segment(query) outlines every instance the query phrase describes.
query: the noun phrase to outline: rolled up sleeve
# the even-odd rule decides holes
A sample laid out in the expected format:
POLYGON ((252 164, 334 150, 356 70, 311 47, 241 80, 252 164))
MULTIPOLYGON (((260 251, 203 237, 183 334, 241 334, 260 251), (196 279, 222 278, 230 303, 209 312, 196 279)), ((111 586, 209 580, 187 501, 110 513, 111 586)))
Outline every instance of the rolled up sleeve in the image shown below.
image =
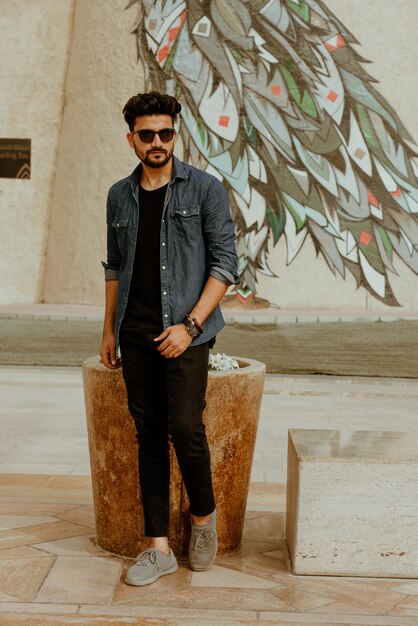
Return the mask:
POLYGON ((231 214, 227 192, 218 180, 212 179, 208 191, 207 197, 202 210, 203 233, 207 247, 209 274, 224 284, 230 285, 239 283, 238 265, 235 241, 235 229, 231 214))
POLYGON ((115 229, 112 225, 113 221, 113 214, 111 201, 109 192, 107 200, 106 218, 107 226, 107 262, 101 261, 102 267, 103 265, 105 276, 105 281, 114 280, 119 280, 119 270, 121 263, 121 254, 118 243, 115 229))

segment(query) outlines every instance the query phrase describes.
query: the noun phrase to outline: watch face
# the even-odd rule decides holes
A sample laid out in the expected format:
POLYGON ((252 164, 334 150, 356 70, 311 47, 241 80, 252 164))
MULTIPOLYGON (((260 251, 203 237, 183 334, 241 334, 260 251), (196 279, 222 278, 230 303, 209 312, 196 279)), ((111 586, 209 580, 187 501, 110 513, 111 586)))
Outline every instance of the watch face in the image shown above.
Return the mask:
POLYGON ((193 321, 189 318, 185 317, 183 321, 190 336, 194 338, 198 336, 200 334, 196 326, 193 321))

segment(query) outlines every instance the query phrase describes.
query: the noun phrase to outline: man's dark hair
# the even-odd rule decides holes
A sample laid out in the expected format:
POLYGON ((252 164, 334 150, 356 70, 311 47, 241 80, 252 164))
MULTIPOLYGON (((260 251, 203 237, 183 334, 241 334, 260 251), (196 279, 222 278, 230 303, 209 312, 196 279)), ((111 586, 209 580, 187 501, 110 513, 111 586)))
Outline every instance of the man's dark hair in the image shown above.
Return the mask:
POLYGON ((174 97, 154 91, 148 93, 138 94, 130 98, 123 108, 123 112, 125 120, 129 126, 131 132, 134 130, 135 118, 142 115, 152 115, 154 114, 171 115, 174 125, 178 114, 181 110, 181 105, 174 97))

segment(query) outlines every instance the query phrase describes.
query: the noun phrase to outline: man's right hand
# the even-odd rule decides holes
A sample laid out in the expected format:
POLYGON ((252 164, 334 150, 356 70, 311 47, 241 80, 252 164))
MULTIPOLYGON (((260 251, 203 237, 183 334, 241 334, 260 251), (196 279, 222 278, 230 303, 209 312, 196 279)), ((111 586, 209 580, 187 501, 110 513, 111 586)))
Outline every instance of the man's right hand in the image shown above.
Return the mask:
POLYGON ((121 359, 116 357, 116 343, 114 334, 110 334, 108 335, 104 335, 103 338, 100 351, 101 360, 106 367, 113 370, 119 369, 121 366, 121 359))

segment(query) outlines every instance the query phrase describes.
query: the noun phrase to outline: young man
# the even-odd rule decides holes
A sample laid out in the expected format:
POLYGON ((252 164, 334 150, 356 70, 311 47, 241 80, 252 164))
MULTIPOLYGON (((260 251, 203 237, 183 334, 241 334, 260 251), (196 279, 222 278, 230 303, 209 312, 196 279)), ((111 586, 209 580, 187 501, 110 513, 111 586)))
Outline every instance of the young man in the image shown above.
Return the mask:
POLYGON ((177 570, 177 561, 168 543, 169 507, 169 434, 172 439, 190 503, 192 529, 189 556, 192 570, 203 571, 215 560, 217 547, 215 502, 212 487, 209 450, 202 420, 207 380, 209 346, 224 324, 219 304, 229 284, 238 284, 234 231, 226 190, 216 178, 178 160, 173 154, 176 137, 174 125, 182 107, 174 97, 154 92, 132 96, 122 111, 129 126, 128 143, 141 161, 130 176, 118 182, 109 189, 107 208, 107 236, 108 258, 105 264, 106 304, 101 358, 109 369, 122 368, 128 396, 129 409, 135 423, 139 448, 139 471, 145 522, 145 533, 150 539, 150 548, 142 552, 127 573, 126 582, 141 587, 177 570), (116 357, 119 344, 122 362, 116 357))

